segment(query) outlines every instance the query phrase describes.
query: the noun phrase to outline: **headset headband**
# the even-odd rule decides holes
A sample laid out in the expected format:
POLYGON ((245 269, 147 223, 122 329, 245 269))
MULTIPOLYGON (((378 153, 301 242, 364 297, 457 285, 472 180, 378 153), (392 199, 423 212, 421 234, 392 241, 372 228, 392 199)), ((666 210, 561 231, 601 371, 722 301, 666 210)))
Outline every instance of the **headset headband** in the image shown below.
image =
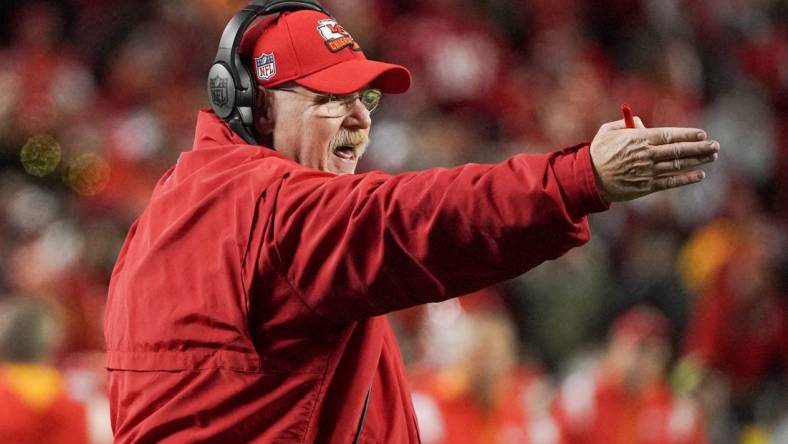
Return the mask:
POLYGON ((330 15, 317 0, 253 0, 251 3, 236 13, 227 25, 222 35, 216 56, 208 77, 208 94, 212 109, 221 118, 228 122, 229 126, 247 142, 251 144, 258 144, 253 135, 253 109, 256 90, 254 78, 247 67, 243 66, 239 52, 239 48, 244 34, 249 25, 260 16, 271 15, 270 21, 275 20, 279 13, 287 11, 312 10, 330 15))

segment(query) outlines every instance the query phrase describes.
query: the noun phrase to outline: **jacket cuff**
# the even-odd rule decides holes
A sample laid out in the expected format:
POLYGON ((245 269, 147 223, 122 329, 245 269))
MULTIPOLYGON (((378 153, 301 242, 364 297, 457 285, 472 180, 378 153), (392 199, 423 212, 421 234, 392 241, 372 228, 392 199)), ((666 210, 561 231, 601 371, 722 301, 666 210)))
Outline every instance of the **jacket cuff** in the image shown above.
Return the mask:
POLYGON ((593 213, 607 210, 611 206, 601 196, 596 186, 593 166, 590 154, 590 144, 587 142, 559 151, 553 162, 553 168, 567 204, 567 208, 571 216, 577 218, 593 213))

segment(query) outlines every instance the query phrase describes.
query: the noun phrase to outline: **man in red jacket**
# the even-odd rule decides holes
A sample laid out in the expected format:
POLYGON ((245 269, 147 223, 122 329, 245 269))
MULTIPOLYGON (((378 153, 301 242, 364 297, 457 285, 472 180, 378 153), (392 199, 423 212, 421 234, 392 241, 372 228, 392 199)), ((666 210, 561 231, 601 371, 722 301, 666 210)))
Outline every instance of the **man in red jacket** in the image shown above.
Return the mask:
POLYGON ((559 442, 563 444, 706 444, 708 440, 700 410, 692 399, 674 394, 668 382, 667 365, 670 355, 670 323, 663 313, 648 306, 635 306, 619 316, 612 325, 604 352, 573 370, 564 382, 553 409, 561 438, 559 442))
MULTIPOLYGON (((241 48, 257 85, 253 131, 264 146, 250 144, 212 111, 200 112, 194 145, 157 183, 148 207, 130 229, 112 275, 105 319, 112 421, 117 442, 275 442, 282 443, 419 442, 418 429, 398 347, 384 313, 459 296, 516 276, 589 240, 587 214, 606 209, 610 203, 702 180, 696 166, 713 160, 719 148, 699 129, 682 128, 626 129, 623 121, 604 124, 593 142, 546 155, 519 155, 499 164, 475 164, 396 175, 379 172, 352 175, 368 141, 372 112, 381 94, 407 91, 411 77, 404 67, 367 60, 354 38, 330 17, 317 11, 286 12, 246 32, 241 48)), ((211 99, 224 100, 220 90, 211 99)))

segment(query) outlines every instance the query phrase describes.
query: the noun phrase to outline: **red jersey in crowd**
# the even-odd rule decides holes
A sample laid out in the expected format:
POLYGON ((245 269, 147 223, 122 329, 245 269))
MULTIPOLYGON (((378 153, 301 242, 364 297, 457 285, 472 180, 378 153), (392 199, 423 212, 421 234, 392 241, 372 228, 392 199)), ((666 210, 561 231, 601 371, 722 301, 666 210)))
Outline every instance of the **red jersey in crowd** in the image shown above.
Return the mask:
POLYGON ((699 360, 702 365, 723 371, 731 380, 734 395, 746 396, 754 392, 772 369, 782 369, 784 374, 788 369, 788 301, 771 286, 755 287, 752 283, 761 279, 755 279, 756 271, 752 271, 753 261, 732 260, 729 264, 721 267, 709 281, 699 296, 691 317, 685 342, 687 355, 699 360))
POLYGON ((594 369, 580 372, 568 378, 557 399, 555 414, 561 433, 561 442, 565 444, 707 444, 707 439, 700 410, 690 400, 674 396, 666 382, 655 382, 635 394, 626 390, 622 382, 594 369))
POLYGON ((85 444, 89 442, 87 416, 85 406, 72 398, 64 391, 64 383, 57 370, 37 364, 5 364, 0 367, 0 444, 85 444))
POLYGON ((549 410, 549 386, 543 376, 531 369, 519 368, 511 371, 496 380, 496 384, 489 393, 478 393, 478 387, 473 387, 467 377, 453 369, 440 372, 418 372, 413 375, 414 384, 413 391, 414 403, 419 415, 423 444, 472 444, 487 443, 510 444, 558 444, 559 435, 557 426, 549 410))

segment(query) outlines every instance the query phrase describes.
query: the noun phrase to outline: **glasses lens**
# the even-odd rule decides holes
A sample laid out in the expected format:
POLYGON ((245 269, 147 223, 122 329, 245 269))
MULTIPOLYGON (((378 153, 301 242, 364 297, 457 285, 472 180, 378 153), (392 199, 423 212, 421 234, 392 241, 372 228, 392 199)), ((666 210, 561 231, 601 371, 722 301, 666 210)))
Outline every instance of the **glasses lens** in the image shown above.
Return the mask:
POLYGON ((382 92, 377 89, 368 89, 361 92, 359 98, 368 111, 372 111, 376 109, 380 101, 382 96, 382 92))

